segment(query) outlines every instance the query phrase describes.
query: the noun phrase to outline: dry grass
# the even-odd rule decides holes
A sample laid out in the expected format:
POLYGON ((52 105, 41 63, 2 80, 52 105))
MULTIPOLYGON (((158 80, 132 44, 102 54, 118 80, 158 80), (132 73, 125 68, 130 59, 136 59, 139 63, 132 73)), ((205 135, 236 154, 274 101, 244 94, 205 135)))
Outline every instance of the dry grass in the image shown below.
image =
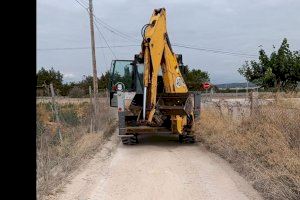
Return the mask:
POLYGON ((292 200, 300 199, 300 107, 289 101, 282 99, 273 104, 262 106, 256 109, 251 116, 243 116, 239 121, 225 112, 220 114, 221 109, 216 107, 204 108, 200 121, 197 128, 200 130, 198 137, 210 150, 218 154, 232 164, 236 171, 240 172, 244 177, 252 183, 253 187, 259 191, 265 199, 279 200, 284 199, 288 199, 292 200))
POLYGON ((54 117, 49 103, 41 103, 37 105, 37 135, 36 139, 37 143, 37 199, 43 199, 47 196, 58 192, 60 187, 57 187, 65 182, 66 178, 85 161, 93 156, 101 147, 107 137, 109 137, 116 128, 116 122, 113 111, 104 103, 101 103, 101 113, 104 113, 99 117, 97 122, 102 129, 96 133, 90 133, 89 129, 90 127, 91 113, 90 115, 91 108, 88 103, 72 104, 65 104, 60 106, 59 112, 62 123, 61 122, 62 142, 57 135, 57 130, 58 124, 54 121, 54 117))
POLYGON ((280 98, 298 98, 300 97, 300 93, 298 92, 282 92, 278 93, 266 92, 259 92, 259 97, 262 98, 266 99, 271 98, 275 98, 276 96, 280 98))

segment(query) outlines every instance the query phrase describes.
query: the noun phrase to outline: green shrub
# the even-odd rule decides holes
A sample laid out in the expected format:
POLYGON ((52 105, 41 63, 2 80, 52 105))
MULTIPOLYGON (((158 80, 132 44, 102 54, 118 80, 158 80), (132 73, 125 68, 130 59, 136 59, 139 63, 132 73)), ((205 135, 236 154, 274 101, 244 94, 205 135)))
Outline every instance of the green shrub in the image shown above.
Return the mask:
POLYGON ((78 116, 77 115, 76 111, 73 109, 69 109, 65 110, 61 110, 60 114, 62 122, 66 123, 67 124, 72 126, 76 126, 78 125, 80 121, 78 116))

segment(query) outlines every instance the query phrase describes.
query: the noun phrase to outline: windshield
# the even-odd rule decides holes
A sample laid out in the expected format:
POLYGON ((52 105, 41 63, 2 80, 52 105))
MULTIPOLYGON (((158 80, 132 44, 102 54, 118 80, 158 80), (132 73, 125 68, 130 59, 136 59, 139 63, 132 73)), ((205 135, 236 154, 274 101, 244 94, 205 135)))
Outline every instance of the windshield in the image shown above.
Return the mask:
POLYGON ((138 81, 137 79, 136 83, 137 81, 136 88, 137 93, 138 93, 142 94, 143 92, 143 81, 144 69, 144 65, 142 64, 137 64, 137 68, 136 69, 138 77, 138 81))
MULTIPOLYGON (((137 63, 136 65, 132 65, 130 64, 134 61, 130 60, 113 60, 110 72, 110 91, 112 91, 112 86, 116 85, 116 83, 121 82, 125 85, 125 91, 130 91, 130 92, 134 91, 138 94, 142 94, 143 92, 143 84, 144 68, 144 64, 137 63)), ((160 78, 162 74, 162 72, 160 68, 158 75, 160 78)))
POLYGON ((143 77, 144 65, 142 64, 132 65, 130 64, 134 61, 128 60, 114 60, 111 67, 110 74, 111 74, 110 79, 110 88, 108 89, 112 90, 112 86, 116 85, 116 83, 121 82, 125 85, 125 91, 130 91, 130 92, 134 91, 139 94, 143 94, 143 77))
POLYGON ((133 61, 127 60, 120 60, 118 61, 114 61, 112 62, 111 73, 111 86, 116 84, 118 82, 122 82, 125 86, 125 90, 131 89, 132 85, 132 76, 133 74, 132 65, 129 64, 133 61))

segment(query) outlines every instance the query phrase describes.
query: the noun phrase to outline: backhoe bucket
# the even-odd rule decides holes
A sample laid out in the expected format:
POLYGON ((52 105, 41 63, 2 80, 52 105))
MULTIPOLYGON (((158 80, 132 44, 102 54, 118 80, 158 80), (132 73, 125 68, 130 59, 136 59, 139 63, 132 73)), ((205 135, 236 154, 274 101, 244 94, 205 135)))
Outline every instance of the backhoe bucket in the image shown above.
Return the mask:
POLYGON ((158 95, 157 100, 158 98, 157 109, 164 115, 188 115, 192 114, 194 101, 193 100, 193 94, 189 93, 165 93, 167 94, 162 94, 158 95))

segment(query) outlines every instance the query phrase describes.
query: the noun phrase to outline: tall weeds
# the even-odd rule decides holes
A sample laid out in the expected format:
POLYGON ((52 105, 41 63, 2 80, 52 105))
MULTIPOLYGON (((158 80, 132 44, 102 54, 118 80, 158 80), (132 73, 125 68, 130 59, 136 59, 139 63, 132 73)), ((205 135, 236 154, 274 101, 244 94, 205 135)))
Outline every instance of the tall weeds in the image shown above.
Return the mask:
POLYGON ((198 133, 198 138, 212 151, 218 154, 232 164, 236 170, 252 183, 253 187, 259 191, 265 199, 279 200, 288 199, 293 200, 300 199, 300 107, 296 104, 286 99, 280 99, 272 104, 256 107, 254 112, 250 115, 249 108, 246 107, 246 114, 240 115, 239 111, 244 109, 245 113, 245 106, 240 105, 235 107, 235 114, 230 114, 230 112, 224 112, 224 108, 220 110, 220 105, 204 108, 202 113, 200 122, 197 125, 198 133))
POLYGON ((101 115, 96 121, 101 130, 96 133, 91 133, 90 129, 91 117, 91 106, 89 103, 71 104, 59 105, 59 113, 61 121, 61 125, 55 122, 55 116, 52 111, 50 103, 41 103, 37 104, 37 125, 36 130, 37 134, 36 138, 37 150, 37 198, 42 199, 47 196, 57 192, 58 187, 69 174, 77 168, 85 160, 94 155, 108 136, 112 134, 116 127, 116 121, 114 117, 114 112, 110 110, 108 105, 103 102, 101 105, 101 115), (58 126, 61 130, 62 136, 62 141, 60 141, 57 132, 58 126))

